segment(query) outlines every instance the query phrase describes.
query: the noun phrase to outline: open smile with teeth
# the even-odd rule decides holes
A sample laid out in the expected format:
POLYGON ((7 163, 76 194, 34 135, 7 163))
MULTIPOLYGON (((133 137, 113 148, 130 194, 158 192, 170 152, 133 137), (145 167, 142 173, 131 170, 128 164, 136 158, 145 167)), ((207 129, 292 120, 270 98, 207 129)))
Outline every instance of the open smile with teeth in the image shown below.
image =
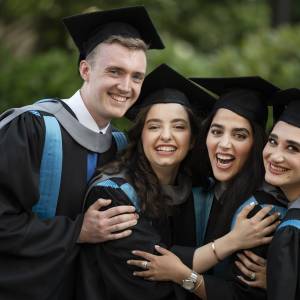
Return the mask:
POLYGON ((277 166, 271 163, 269 163, 269 170, 274 174, 278 174, 276 175, 282 174, 288 171, 289 169, 283 167, 277 166))
POLYGON ((177 148, 174 146, 158 146, 157 148, 156 146, 156 150, 160 152, 175 152, 177 148))
POLYGON ((217 154, 216 157, 218 164, 224 165, 228 165, 229 164, 235 160, 235 157, 233 155, 225 154, 227 155, 221 154, 217 154))
POLYGON ((130 98, 128 97, 118 95, 110 94, 110 97, 114 100, 121 103, 127 102, 126 101, 130 98))

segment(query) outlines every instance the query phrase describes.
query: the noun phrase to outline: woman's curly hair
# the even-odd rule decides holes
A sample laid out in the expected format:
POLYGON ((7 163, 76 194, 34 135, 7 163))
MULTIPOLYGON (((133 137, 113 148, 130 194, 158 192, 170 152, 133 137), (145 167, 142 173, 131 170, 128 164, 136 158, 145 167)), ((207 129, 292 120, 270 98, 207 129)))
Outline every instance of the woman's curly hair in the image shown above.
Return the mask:
MULTIPOLYGON (((128 132, 129 143, 127 148, 116 161, 113 162, 100 169, 100 172, 104 172, 108 174, 115 174, 124 169, 128 171, 126 174, 128 181, 132 184, 136 191, 138 196, 141 200, 141 208, 144 213, 150 217, 157 217, 166 214, 167 208, 159 181, 150 164, 144 152, 141 137, 147 115, 152 106, 151 105, 142 109, 138 114, 132 127, 128 132)), ((188 108, 185 107, 189 117, 190 127, 191 125, 192 140, 197 138, 199 131, 198 122, 192 111, 188 108)), ((184 172, 190 175, 189 167, 190 163, 189 161, 190 155, 187 156, 181 164, 179 172, 184 172)))

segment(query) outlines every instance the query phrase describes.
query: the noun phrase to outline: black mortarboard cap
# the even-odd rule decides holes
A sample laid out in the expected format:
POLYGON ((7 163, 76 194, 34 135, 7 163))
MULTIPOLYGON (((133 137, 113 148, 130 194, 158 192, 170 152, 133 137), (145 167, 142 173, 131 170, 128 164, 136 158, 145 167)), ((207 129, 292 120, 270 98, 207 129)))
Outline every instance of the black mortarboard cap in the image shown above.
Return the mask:
POLYGON ((206 115, 213 107, 215 102, 215 98, 193 82, 180 74, 167 65, 166 64, 162 64, 146 76, 142 86, 140 95, 138 99, 131 109, 127 112, 126 116, 131 120, 135 118, 140 109, 149 105, 160 103, 178 103, 190 108, 196 115, 206 115))
POLYGON ((281 113, 278 119, 278 121, 283 121, 289 124, 300 128, 300 89, 294 88, 289 88, 291 89, 282 90, 277 92, 272 99, 273 104, 275 108, 279 108, 281 113))
POLYGON ((146 10, 143 6, 136 6, 134 7, 130 7, 89 13, 76 15, 64 18, 63 21, 73 40, 80 52, 80 60, 84 59, 97 45, 113 35, 120 35, 125 37, 140 38, 149 46, 149 49, 163 49, 164 45, 146 10))
POLYGON ((193 81, 220 96, 219 100, 217 100, 213 110, 221 108, 226 108, 244 117, 250 121, 255 122, 265 127, 268 115, 267 105, 271 104, 270 97, 279 89, 269 82, 258 76, 250 76, 246 77, 236 77, 214 78, 192 78, 193 81))

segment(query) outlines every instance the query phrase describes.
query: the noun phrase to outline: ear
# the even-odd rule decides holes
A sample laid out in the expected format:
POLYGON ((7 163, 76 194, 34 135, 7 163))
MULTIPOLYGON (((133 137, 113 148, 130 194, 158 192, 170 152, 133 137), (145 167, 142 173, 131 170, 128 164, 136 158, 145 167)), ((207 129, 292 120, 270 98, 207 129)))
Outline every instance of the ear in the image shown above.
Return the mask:
POLYGON ((80 61, 79 67, 79 71, 81 76, 84 81, 88 81, 90 76, 91 66, 86 60, 81 60, 83 61, 80 61))

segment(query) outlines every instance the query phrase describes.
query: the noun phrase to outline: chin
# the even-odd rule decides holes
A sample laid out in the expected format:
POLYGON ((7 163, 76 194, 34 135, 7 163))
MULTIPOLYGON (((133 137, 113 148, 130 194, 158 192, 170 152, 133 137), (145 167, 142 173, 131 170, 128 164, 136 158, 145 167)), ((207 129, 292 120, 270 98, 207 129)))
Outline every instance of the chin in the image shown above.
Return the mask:
POLYGON ((270 184, 275 186, 279 186, 284 183, 283 182, 280 178, 277 177, 277 179, 275 176, 266 174, 265 177, 265 181, 270 184))
POLYGON ((115 119, 124 117, 124 116, 126 112, 127 111, 118 111, 120 112, 115 112, 111 117, 111 119, 115 119))
POLYGON ((221 170, 218 168, 217 167, 213 168, 213 172, 214 176, 217 180, 221 182, 225 182, 229 181, 234 177, 236 176, 238 172, 237 173, 237 168, 234 167, 236 166, 232 166, 232 167, 227 169, 221 170))
POLYGON ((231 175, 227 174, 220 174, 220 172, 216 172, 218 173, 214 173, 214 175, 215 179, 219 181, 220 182, 225 182, 229 181, 232 177, 231 175))

